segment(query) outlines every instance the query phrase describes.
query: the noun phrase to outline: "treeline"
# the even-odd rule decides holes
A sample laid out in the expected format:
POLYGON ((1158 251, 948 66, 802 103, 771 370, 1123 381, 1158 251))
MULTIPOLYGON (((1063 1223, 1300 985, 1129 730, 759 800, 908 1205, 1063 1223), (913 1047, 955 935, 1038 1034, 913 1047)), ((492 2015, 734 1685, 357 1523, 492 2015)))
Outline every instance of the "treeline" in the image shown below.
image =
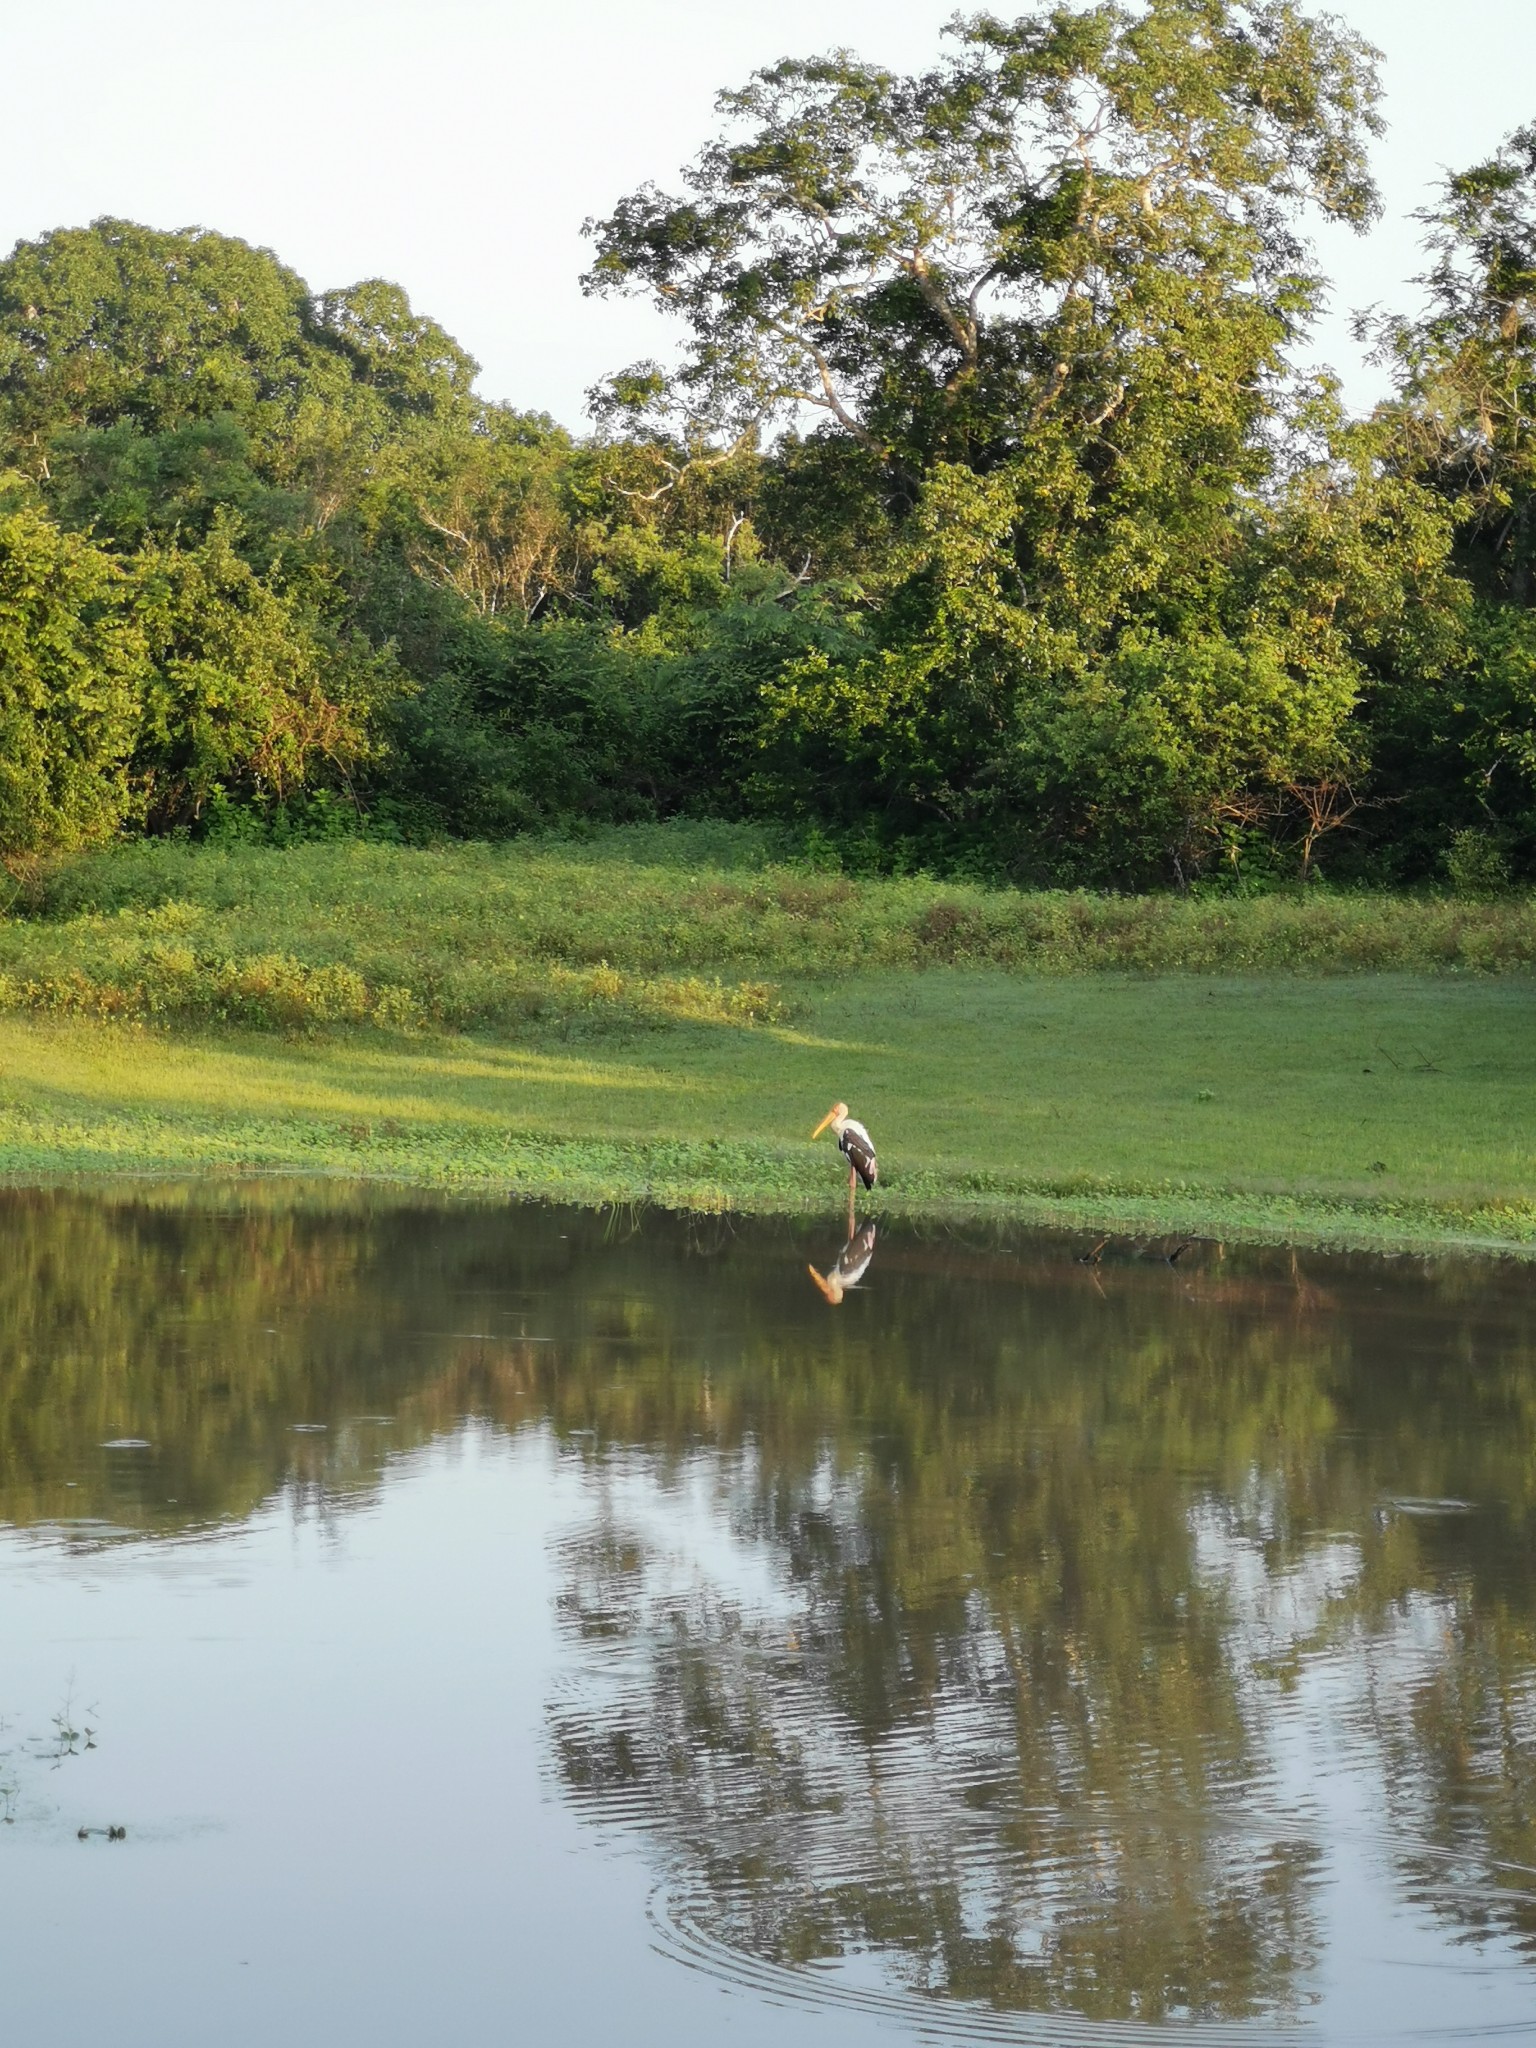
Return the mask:
POLYGON ((1493 888, 1536 867, 1536 123, 1445 184, 1426 216, 1425 310, 1370 323, 1395 394, 1366 421, 1347 418, 1332 382, 1297 371, 1323 287, 1306 239, 1309 218, 1373 219, 1374 52, 1338 25, 1280 0, 1158 0, 961 21, 932 71, 898 78, 845 55, 776 66, 721 100, 722 125, 674 197, 646 187, 597 224, 589 289, 643 292, 682 322, 677 363, 637 365, 594 394, 590 436, 475 396, 473 359, 390 283, 317 294, 272 254, 205 230, 165 233, 110 219, 17 245, 0 275, 0 853, 14 861, 123 832, 492 838, 557 822, 708 815, 766 820, 843 864, 1119 886, 1314 875, 1493 888))

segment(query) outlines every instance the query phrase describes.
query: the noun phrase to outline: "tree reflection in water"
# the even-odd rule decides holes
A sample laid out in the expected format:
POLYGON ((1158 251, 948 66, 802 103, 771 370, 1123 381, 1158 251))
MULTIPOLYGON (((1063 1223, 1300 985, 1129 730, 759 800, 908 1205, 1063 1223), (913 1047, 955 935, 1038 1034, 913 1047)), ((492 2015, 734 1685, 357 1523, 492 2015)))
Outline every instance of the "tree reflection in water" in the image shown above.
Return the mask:
POLYGON ((1072 1277, 1063 1258, 1005 1269, 910 1248, 883 1264, 885 1306, 827 1354, 769 1346, 732 1381, 712 1372, 708 1414, 682 1421, 687 1385, 648 1374, 643 1424, 634 1369, 587 1379, 583 1407, 610 1448, 595 1464, 602 1510, 563 1554, 564 1612, 583 1676, 551 1709, 559 1772, 594 1814, 653 1836, 690 1913, 725 1943, 786 1963, 873 1951, 907 1985, 1013 2008, 1119 2018, 1237 2019, 1305 2013, 1330 1912, 1322 1888, 1343 1849, 1392 1866, 1403 1894, 1466 1928, 1526 1937, 1536 1856, 1530 1517, 1531 1323, 1520 1283, 1481 1299, 1466 1269, 1393 1275, 1402 1300, 1384 1303, 1379 1270, 1343 1267, 1329 1296, 1293 1266, 1215 1260, 1176 1283, 1145 1269, 1072 1277), (1375 1814, 1364 1827, 1331 1808, 1349 1792, 1375 1814), (1451 1494, 1477 1501, 1474 1514, 1424 1506, 1451 1494), (1481 1359, 1476 1392, 1461 1377, 1468 1348, 1481 1359), (636 1467, 637 1441, 665 1457, 636 1467))
POLYGON ((818 1238, 788 1226, 610 1219, 266 1191, 103 1200, 63 1192, 0 1197, 0 1519, 168 1531, 240 1517, 280 1494, 335 1514, 387 1483, 389 1457, 479 1417, 505 1430, 540 1428, 588 1502, 583 1526, 555 1537, 567 1670, 549 1705, 552 1769, 581 1811, 648 1844, 671 1890, 719 1940, 780 1963, 865 1955, 893 1982, 1018 2010, 1068 2010, 1101 2018, 1305 2016, 1323 1950, 1351 1909, 1338 1874, 1365 1859, 1402 1906, 1471 1941, 1536 1942, 1536 1319, 1525 1274, 1487 1264, 1331 1261, 1307 1274, 1273 1253, 1078 1267, 1060 1242, 1011 1251, 882 1229, 879 1282, 834 1317, 803 1277, 818 1238), (128 1435, 153 1445, 136 1463, 99 1448, 128 1435))

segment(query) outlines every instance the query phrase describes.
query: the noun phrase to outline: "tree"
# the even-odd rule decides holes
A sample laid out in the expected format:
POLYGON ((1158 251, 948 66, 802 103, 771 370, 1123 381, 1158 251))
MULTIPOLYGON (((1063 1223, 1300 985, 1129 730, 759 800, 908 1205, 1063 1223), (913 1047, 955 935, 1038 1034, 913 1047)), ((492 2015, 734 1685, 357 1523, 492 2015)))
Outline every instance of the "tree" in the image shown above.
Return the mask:
POLYGON ((12 459, 43 483, 52 478, 54 450, 60 446, 76 487, 94 435, 107 435, 109 450, 129 435, 184 444, 212 428, 243 440, 243 457, 262 486, 296 493, 305 513, 321 527, 362 490, 381 447, 429 429, 468 425, 475 411, 471 388, 477 364, 436 322, 415 313, 401 288, 377 279, 315 297, 303 279, 267 251, 203 229, 166 233, 112 218, 83 229, 63 229, 18 246, 0 267, 0 429, 9 437, 12 459))
POLYGON ((1420 282, 1428 288, 1429 308, 1417 321, 1392 317, 1364 323, 1376 336, 1379 356, 1397 367, 1401 388, 1382 416, 1395 427, 1399 464, 1443 493, 1456 508, 1463 546, 1486 587, 1522 606, 1536 605, 1536 127, 1536 122, 1515 132, 1489 160, 1445 180, 1438 205, 1422 214, 1434 263, 1420 282))
POLYGON ((196 823, 216 793, 267 806, 325 782, 346 787, 353 771, 376 755, 372 716, 395 695, 399 681, 391 660, 330 630, 305 590, 284 591, 255 574, 237 550, 234 520, 222 514, 198 548, 144 552, 133 565, 140 615, 154 662, 133 767, 147 819, 157 826, 196 823))
POLYGON ((473 406, 472 387, 480 366, 436 321, 415 312, 405 291, 390 281, 374 279, 323 294, 314 307, 313 326, 348 361, 355 383, 377 395, 395 416, 450 420, 466 420, 473 406))
POLYGON ((1389 488, 1416 492, 1434 506, 1460 574, 1446 604, 1444 576, 1420 591, 1419 620, 1431 623, 1430 639, 1387 667, 1371 694, 1369 716, 1382 782, 1395 798, 1391 849, 1400 873, 1435 869, 1454 842, 1479 845, 1488 872, 1536 859, 1536 375, 1536 128, 1535 123, 1515 132, 1489 159, 1445 179, 1434 205, 1421 214, 1432 264, 1421 279, 1428 301, 1419 318, 1375 317, 1361 323, 1397 376, 1397 390, 1370 423, 1378 467, 1389 488))
POLYGON ((227 412, 155 431, 125 419, 107 427, 60 430, 49 441, 46 495, 50 511, 65 524, 90 531, 105 543, 127 553, 149 541, 203 537, 222 508, 239 514, 241 536, 253 550, 269 558, 278 544, 303 532, 311 508, 306 493, 274 486, 260 474, 247 431, 227 412))
POLYGON ((819 652, 793 665, 766 692, 771 730, 792 742, 780 773, 798 780, 809 812, 834 815, 838 804, 897 804, 915 821, 925 810, 951 846, 980 831, 995 854, 1038 874, 1132 880, 1159 868, 1185 884, 1222 848, 1239 852, 1245 835, 1278 819, 1288 797, 1346 777, 1354 761, 1348 726, 1364 677, 1340 634, 1306 631, 1304 606, 1263 592, 1263 577, 1231 578, 1204 631, 1196 620, 1129 627, 1097 651, 1020 600, 1011 585, 1008 538, 1019 515, 1011 469, 982 478, 957 467, 937 470, 927 483, 906 546, 908 572, 876 646, 855 659, 819 652), (807 762, 823 766, 824 780, 807 781, 807 762))
POLYGON ((645 292, 691 328, 691 348, 665 387, 645 364, 615 383, 641 412, 664 391, 696 420, 738 431, 810 409, 883 460, 896 483, 939 459, 984 468, 1017 455, 1050 419, 1088 445, 1139 410, 1138 386, 1179 389, 1198 408, 1200 392, 1276 368, 1278 346, 1316 294, 1293 223, 1305 203, 1361 224, 1375 208, 1362 137, 1377 126, 1369 47, 1284 1, 1158 0, 1142 15, 1116 4, 1035 12, 1009 24, 987 14, 952 22, 958 54, 921 76, 900 78, 850 55, 778 64, 718 101, 733 130, 709 146, 689 169, 686 199, 643 187, 590 229, 599 246, 587 288, 645 292))
POLYGON ((509 618, 527 626, 550 600, 569 596, 577 586, 583 563, 583 537, 568 494, 571 440, 546 417, 520 414, 504 406, 485 407, 472 432, 439 439, 416 466, 407 486, 423 531, 412 549, 415 563, 426 576, 450 589, 483 618, 509 618))
POLYGON ((26 499, 0 508, 0 856, 48 851, 109 837, 130 803, 127 764, 137 735, 150 663, 121 566, 82 537, 63 531, 26 499))
POLYGON ((309 295, 303 280, 266 251, 202 229, 166 234, 122 220, 103 219, 84 229, 62 229, 18 246, 0 267, 0 400, 17 454, 30 454, 29 469, 46 476, 48 440, 60 428, 111 427, 128 420, 151 432, 227 413, 252 432, 274 427, 294 407, 300 388, 321 367, 309 328, 309 295))
MULTIPOLYGON (((599 225, 590 288, 644 290, 688 324, 691 342, 671 381, 641 367, 615 385, 642 430, 681 410, 729 445, 774 420, 822 418, 806 445, 849 443, 895 537, 866 574, 871 650, 852 667, 823 657, 784 679, 765 735, 802 778, 813 731, 827 777, 885 830, 1037 845, 1047 833, 1101 871, 1178 870, 1218 841, 1206 826, 1260 782, 1343 772, 1351 670, 1303 654, 1305 620, 1269 618, 1242 660, 1214 656, 1251 591, 1242 569, 1280 479, 1276 447, 1288 415, 1286 351, 1318 299, 1300 228, 1308 207, 1363 225, 1375 207, 1363 146, 1376 125, 1372 51, 1285 1, 1156 0, 1142 13, 1112 4, 955 21, 956 54, 920 77, 900 78, 841 56, 775 66, 720 102, 732 125, 691 167, 686 199, 641 190, 599 225), (1206 703, 1212 721, 1186 734, 1205 794, 1138 804, 1126 779, 1113 818, 1066 733, 1093 692, 1128 687, 1160 647, 1158 667, 1184 712, 1206 703), (1236 750, 1206 746, 1216 726, 1250 735, 1236 750), (1280 708, 1293 690, 1317 712, 1298 721, 1280 708), (1047 771, 1039 751, 1048 732, 1058 757, 1047 771)), ((797 469, 846 491, 858 465, 806 462, 797 469)))

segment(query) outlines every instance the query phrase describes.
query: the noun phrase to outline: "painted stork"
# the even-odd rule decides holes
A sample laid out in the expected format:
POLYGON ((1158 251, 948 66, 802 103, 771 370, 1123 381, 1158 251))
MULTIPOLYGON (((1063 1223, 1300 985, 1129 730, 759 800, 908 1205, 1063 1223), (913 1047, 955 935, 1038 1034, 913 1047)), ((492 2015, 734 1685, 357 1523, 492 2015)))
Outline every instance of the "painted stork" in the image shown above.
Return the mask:
POLYGON ((852 1118, 845 1103, 836 1102, 811 1134, 813 1140, 830 1126, 834 1130, 839 1148, 849 1163, 849 1190, 851 1199, 860 1180, 866 1190, 872 1190, 878 1180, 878 1167, 874 1145, 865 1126, 852 1118))
POLYGON ((835 1306, 842 1302, 845 1292, 861 1281, 873 1258, 876 1238, 876 1225, 871 1221, 848 1240, 828 1274, 824 1277, 813 1267, 808 1267, 809 1274, 827 1302, 835 1306))

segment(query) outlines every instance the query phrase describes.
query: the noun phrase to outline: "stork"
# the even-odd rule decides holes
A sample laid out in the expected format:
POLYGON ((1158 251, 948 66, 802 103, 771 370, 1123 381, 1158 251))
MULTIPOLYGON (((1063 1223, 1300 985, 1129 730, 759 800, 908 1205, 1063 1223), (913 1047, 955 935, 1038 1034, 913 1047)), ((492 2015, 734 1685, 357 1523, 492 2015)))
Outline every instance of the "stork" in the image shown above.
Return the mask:
POLYGON ((813 1267, 808 1267, 810 1276, 829 1305, 840 1305, 847 1290, 858 1285, 870 1265, 874 1253, 876 1238, 876 1225, 871 1221, 849 1239, 840 1252, 835 1263, 825 1277, 813 1267))
POLYGON ((836 1102, 811 1134, 813 1140, 830 1126, 834 1130, 839 1148, 849 1163, 849 1191, 851 1207, 860 1180, 866 1190, 872 1190, 878 1180, 878 1167, 874 1145, 865 1126, 851 1117, 846 1103, 836 1102))

